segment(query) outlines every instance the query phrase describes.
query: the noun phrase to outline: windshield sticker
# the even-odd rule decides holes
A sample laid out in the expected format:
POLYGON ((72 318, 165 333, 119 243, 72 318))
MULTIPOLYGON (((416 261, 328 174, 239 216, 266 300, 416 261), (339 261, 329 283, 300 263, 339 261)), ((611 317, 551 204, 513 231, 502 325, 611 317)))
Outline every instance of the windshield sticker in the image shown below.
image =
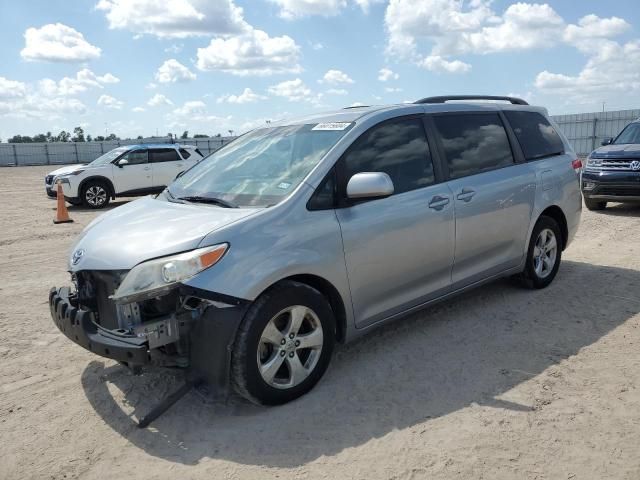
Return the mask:
POLYGON ((336 122, 331 122, 329 123, 320 123, 314 126, 311 130, 322 131, 341 131, 346 129, 352 123, 336 122))
POLYGON ((277 188, 286 190, 287 189, 291 186, 291 183, 287 182, 281 182, 277 187, 277 188))

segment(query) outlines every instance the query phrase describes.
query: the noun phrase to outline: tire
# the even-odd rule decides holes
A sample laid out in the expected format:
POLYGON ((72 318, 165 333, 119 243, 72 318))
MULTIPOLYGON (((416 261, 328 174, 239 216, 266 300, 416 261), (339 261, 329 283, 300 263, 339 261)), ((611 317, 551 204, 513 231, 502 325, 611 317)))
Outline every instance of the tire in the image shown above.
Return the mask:
POLYGON ((292 281, 283 281, 260 296, 248 310, 238 330, 232 354, 231 369, 232 385, 239 394, 256 404, 269 405, 278 405, 294 400, 311 390, 328 368, 335 342, 335 317, 328 301, 321 293, 307 285, 292 281), (292 327, 294 317, 301 320, 299 329, 292 327))
POLYGON ((98 180, 91 180, 84 185, 82 189, 81 202, 87 207, 93 209, 98 209, 106 207, 110 201, 110 190, 106 182, 98 180))
POLYGON ((520 283, 528 288, 535 289, 541 289, 546 287, 552 282, 556 275, 561 262, 563 238, 561 231, 557 223, 553 218, 546 216, 541 216, 538 220, 533 229, 528 248, 525 269, 519 277, 520 283), (541 237, 544 231, 547 239, 550 231, 555 242, 555 254, 550 256, 551 249, 543 251, 540 250, 540 245, 546 245, 546 241, 541 237), (540 258, 542 254, 546 257, 546 261, 540 258))
POLYGON ((586 206, 588 210, 592 211, 596 211, 603 210, 605 209, 607 205, 607 201, 599 201, 591 199, 585 197, 584 200, 586 206))
POLYGON ((79 206, 83 204, 82 200, 77 198, 72 198, 74 199, 66 199, 66 200, 70 205, 75 206, 79 206))

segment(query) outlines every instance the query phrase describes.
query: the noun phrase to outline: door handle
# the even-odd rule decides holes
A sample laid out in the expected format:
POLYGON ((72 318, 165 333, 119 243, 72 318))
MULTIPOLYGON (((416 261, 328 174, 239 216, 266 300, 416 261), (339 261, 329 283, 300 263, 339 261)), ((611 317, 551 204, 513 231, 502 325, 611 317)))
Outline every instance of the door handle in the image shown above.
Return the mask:
POLYGON ((477 193, 473 190, 469 188, 463 188, 461 192, 457 195, 457 199, 465 202, 469 202, 473 197, 477 193))
POLYGON ((438 210, 438 211, 443 209, 449 202, 449 198, 437 195, 430 200, 428 207, 433 209, 438 210))
POLYGON ((144 170, 148 171, 149 169, 150 171, 150 167, 146 166, 148 167, 144 167, 144 170))

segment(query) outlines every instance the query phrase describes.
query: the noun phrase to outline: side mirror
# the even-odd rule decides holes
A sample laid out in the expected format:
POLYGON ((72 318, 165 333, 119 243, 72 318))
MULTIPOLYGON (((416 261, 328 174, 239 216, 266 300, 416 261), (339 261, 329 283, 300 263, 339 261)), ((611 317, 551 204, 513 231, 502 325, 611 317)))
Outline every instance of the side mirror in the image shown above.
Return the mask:
POLYGON ((119 161, 118 162, 118 166, 121 168, 129 163, 128 158, 127 160, 126 158, 119 161))
POLYGON ((606 146, 611 144, 613 142, 613 138, 611 137, 604 139, 601 143, 602 146, 606 146))
POLYGON ((351 177, 347 185, 347 197, 351 199, 377 198, 391 196, 394 191, 394 186, 392 181, 388 174, 381 172, 364 172, 355 174, 351 177))

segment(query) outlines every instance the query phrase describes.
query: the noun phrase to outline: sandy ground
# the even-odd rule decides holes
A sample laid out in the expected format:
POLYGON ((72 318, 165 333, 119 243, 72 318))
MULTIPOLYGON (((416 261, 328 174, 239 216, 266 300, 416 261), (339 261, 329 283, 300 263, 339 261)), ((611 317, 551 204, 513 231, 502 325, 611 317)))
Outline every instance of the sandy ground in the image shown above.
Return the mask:
POLYGON ((209 404, 192 392, 146 430, 137 429, 133 421, 176 385, 177 378, 160 371, 133 378, 124 368, 88 353, 59 334, 48 315, 47 294, 50 286, 68 284, 64 258, 74 237, 97 213, 71 207, 74 224, 52 225, 54 202, 44 197, 43 180, 46 167, 0 168, 0 478, 5 479, 295 478, 362 479, 472 478, 497 479, 640 479, 640 207, 615 206, 602 213, 585 212, 577 239, 565 253, 560 273, 551 287, 543 291, 525 291, 506 281, 496 282, 384 328, 354 344, 339 348, 324 379, 309 395, 279 408, 258 408, 236 397, 227 404, 209 404))

